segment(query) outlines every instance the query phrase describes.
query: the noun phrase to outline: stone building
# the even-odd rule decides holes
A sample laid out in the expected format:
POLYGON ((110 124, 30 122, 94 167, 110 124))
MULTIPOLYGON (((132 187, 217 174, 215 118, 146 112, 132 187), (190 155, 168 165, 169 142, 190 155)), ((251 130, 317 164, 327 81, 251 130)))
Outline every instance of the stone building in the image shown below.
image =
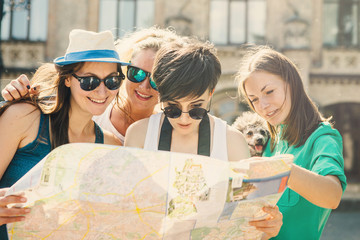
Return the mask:
POLYGON ((205 40, 209 40, 215 43, 222 63, 223 73, 219 84, 216 89, 212 105, 212 112, 231 123, 240 112, 246 110, 246 105, 241 103, 237 95, 237 87, 234 79, 240 59, 245 50, 244 43, 257 44, 268 44, 282 52, 296 62, 300 69, 307 91, 326 116, 332 115, 336 128, 340 130, 344 140, 345 167, 350 179, 360 180, 360 17, 359 13, 360 1, 352 0, 169 0, 4 0, 4 15, 1 27, 1 47, 3 63, 1 74, 1 87, 21 73, 31 74, 40 63, 50 61, 54 58, 63 54, 68 43, 68 35, 71 29, 78 28, 96 31, 111 29, 118 38, 137 27, 146 27, 154 25, 174 27, 177 32, 186 35, 195 35, 205 40))

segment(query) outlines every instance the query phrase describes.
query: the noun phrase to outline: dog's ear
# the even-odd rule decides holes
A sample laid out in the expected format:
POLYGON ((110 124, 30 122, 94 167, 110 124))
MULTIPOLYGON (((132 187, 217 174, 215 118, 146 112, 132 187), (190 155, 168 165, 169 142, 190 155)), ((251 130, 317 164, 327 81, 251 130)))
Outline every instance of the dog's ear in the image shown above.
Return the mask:
POLYGON ((270 137, 270 132, 266 126, 265 131, 267 136, 266 137, 266 141, 264 145, 265 146, 268 142, 271 136, 270 137))
POLYGON ((234 127, 239 130, 239 131, 244 132, 247 126, 251 125, 262 125, 263 120, 264 121, 259 115, 255 113, 250 111, 245 111, 247 112, 243 112, 235 121, 232 125, 234 127), (260 123, 261 121, 261 124, 260 123))
POLYGON ((231 126, 235 128, 241 132, 243 132, 245 128, 245 125, 243 119, 242 121, 242 116, 238 116, 240 117, 237 117, 233 124, 231 126))

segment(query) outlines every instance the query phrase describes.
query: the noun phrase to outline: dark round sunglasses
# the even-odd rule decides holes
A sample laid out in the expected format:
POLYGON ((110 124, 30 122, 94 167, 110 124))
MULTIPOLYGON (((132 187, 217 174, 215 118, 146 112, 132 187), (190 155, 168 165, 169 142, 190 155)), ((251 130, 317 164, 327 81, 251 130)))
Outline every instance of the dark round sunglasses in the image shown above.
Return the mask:
POLYGON ((143 82, 147 77, 149 78, 149 82, 152 88, 156 90, 156 91, 158 90, 156 84, 152 79, 151 77, 151 73, 144 70, 140 68, 134 66, 128 65, 127 68, 127 77, 131 82, 138 83, 143 82))
POLYGON ((197 120, 199 120, 205 117, 209 111, 203 108, 194 108, 188 111, 189 112, 184 112, 179 108, 177 106, 171 105, 162 109, 166 117, 171 118, 178 118, 180 117, 182 113, 188 113, 191 118, 197 120))
POLYGON ((115 90, 119 88, 123 79, 125 79, 125 76, 121 73, 117 73, 120 75, 116 76, 111 76, 107 77, 104 79, 99 79, 98 77, 92 76, 83 76, 85 77, 78 76, 74 73, 71 75, 76 78, 80 83, 80 87, 84 90, 87 91, 91 91, 97 88, 101 83, 102 82, 104 82, 104 85, 110 90, 115 90))

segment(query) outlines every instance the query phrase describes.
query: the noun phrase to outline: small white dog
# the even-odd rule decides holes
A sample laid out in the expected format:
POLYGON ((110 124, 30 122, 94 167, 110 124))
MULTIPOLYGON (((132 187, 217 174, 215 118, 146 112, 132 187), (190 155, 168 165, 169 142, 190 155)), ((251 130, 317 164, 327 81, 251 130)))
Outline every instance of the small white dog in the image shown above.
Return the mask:
POLYGON ((270 136, 265 120, 263 119, 257 114, 249 111, 250 112, 245 112, 240 116, 236 119, 232 126, 239 130, 244 136, 250 148, 251 156, 262 156, 263 151, 270 136))

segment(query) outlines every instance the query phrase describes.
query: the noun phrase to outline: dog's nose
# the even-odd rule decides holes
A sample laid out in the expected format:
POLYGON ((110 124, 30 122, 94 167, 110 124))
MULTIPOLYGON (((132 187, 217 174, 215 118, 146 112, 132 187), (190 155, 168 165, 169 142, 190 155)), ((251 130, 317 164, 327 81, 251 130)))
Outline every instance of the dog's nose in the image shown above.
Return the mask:
POLYGON ((258 138, 255 140, 255 144, 263 144, 263 139, 262 138, 258 138))

